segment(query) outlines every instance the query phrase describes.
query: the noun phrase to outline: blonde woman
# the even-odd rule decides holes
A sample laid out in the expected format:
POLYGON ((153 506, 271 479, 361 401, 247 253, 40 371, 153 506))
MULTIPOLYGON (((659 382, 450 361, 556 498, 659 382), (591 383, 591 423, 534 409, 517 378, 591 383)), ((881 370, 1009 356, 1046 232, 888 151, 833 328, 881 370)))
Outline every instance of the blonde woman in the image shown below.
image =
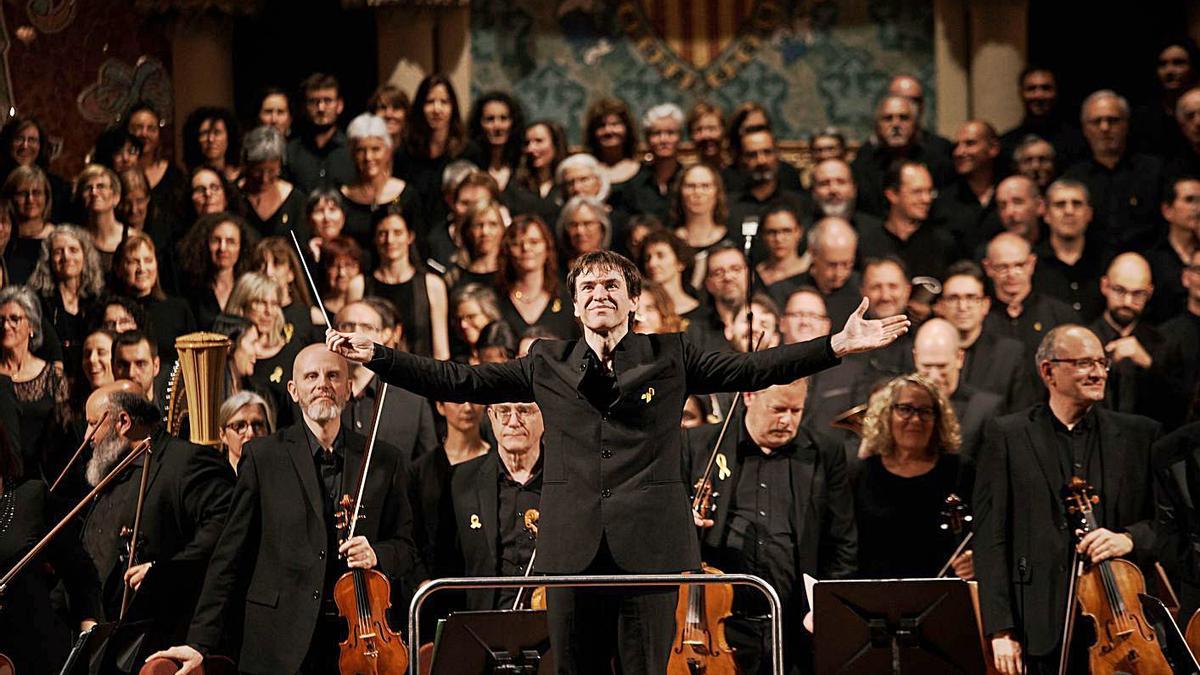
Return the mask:
POLYGON ((291 425, 293 418, 287 386, 295 357, 305 345, 289 330, 282 311, 283 291, 274 278, 260 272, 248 272, 240 277, 231 294, 224 313, 245 319, 255 330, 257 339, 248 347, 252 350, 255 364, 252 372, 246 379, 248 387, 268 395, 277 412, 280 427, 291 425))
MULTIPOLYGON (((953 493, 969 504, 973 489, 974 465, 967 457, 958 454, 961 443, 960 426, 950 403, 932 382, 918 375, 906 375, 894 378, 871 395, 864 421, 859 457, 862 461, 854 487, 859 539, 859 576, 866 578, 904 578, 936 576, 957 547, 957 538, 939 526, 946 498, 953 493)), ((972 555, 969 550, 955 558, 950 572, 966 580, 974 577, 972 555)))

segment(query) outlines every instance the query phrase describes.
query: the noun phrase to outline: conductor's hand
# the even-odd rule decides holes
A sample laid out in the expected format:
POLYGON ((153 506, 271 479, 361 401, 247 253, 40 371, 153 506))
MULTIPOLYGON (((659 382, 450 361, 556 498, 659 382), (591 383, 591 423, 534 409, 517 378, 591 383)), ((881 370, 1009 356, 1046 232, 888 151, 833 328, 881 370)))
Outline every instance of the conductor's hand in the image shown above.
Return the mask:
POLYGON ((342 333, 330 328, 326 332, 326 343, 329 350, 351 361, 362 363, 370 361, 374 354, 374 341, 359 333, 342 333))
POLYGON ((339 548, 339 553, 346 557, 348 567, 353 568, 371 569, 378 563, 376 554, 365 537, 361 536, 355 536, 342 544, 339 548))
POLYGON ((899 315, 882 319, 869 320, 863 317, 869 305, 869 301, 865 296, 858 307, 847 320, 842 330, 831 337, 831 347, 838 358, 850 354, 871 351, 888 345, 907 332, 910 322, 906 316, 899 315))
POLYGON ((181 662, 181 668, 176 671, 176 675, 185 675, 197 670, 201 665, 203 661, 203 655, 189 645, 181 645, 169 648, 169 649, 157 652, 147 657, 146 662, 159 658, 163 658, 181 662))
POLYGON ((992 637, 991 643, 995 668, 1003 675, 1024 675, 1024 668, 1021 645, 1006 631, 1001 631, 992 637))
POLYGON ((1129 534, 1111 532, 1113 531, 1101 528, 1088 533, 1077 543, 1077 551, 1084 556, 1094 564, 1107 559, 1121 557, 1131 553, 1134 547, 1132 538, 1129 534))

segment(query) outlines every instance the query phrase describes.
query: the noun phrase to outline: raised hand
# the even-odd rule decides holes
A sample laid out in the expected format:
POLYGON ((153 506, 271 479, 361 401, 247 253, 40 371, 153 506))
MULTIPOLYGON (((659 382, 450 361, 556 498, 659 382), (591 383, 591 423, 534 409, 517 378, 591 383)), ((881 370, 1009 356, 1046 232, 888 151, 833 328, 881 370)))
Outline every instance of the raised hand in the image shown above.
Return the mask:
POLYGON ((326 343, 329 350, 351 361, 362 363, 370 361, 374 354, 374 342, 369 338, 359 333, 342 333, 330 328, 326 332, 326 343))
POLYGON ((865 296, 858 307, 847 320, 842 330, 831 337, 831 346, 836 356, 840 357, 850 354, 871 351, 888 345, 907 332, 910 324, 909 320, 904 314, 882 319, 866 319, 864 316, 870 302, 865 296))

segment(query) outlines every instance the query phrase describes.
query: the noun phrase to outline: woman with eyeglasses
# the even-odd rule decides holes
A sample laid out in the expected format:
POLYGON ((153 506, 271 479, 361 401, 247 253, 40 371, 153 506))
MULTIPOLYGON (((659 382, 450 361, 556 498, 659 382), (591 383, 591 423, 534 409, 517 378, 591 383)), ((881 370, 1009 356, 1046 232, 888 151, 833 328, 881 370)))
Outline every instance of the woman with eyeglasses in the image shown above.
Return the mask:
POLYGON ((232 198, 234 191, 231 186, 220 173, 207 166, 201 166, 192 171, 188 179, 190 190, 189 210, 181 227, 188 227, 202 216, 224 212, 238 212, 240 205, 232 198))
POLYGON ((71 193, 71 183, 50 171, 51 144, 41 123, 35 118, 17 115, 8 120, 0 131, 0 177, 10 176, 17 168, 37 169, 44 173, 47 185, 47 222, 58 222, 66 219, 71 193), (53 210, 49 210, 51 205, 57 205, 53 210))
MULTIPOLYGON (((314 273, 323 304, 331 319, 345 306, 362 298, 365 281, 363 277, 364 256, 361 248, 354 239, 346 236, 339 236, 325 242, 322 246, 320 260, 314 273)), ((326 321, 317 307, 312 307, 313 325, 324 326, 326 321)))
POLYGON ((255 438, 273 434, 275 429, 274 418, 271 407, 263 397, 252 391, 242 390, 228 397, 220 406, 217 421, 222 450, 236 474, 245 443, 255 438))
POLYGON ((8 243, 3 250, 11 283, 24 283, 32 272, 43 241, 53 228, 51 218, 54 195, 48 175, 38 166, 19 166, 7 175, 0 192, 7 205, 7 214, 11 219, 11 232, 8 243))
POLYGON ((278 415, 280 426, 289 426, 293 418, 287 386, 295 357, 305 345, 288 327, 283 315, 281 306, 282 290, 273 278, 259 272, 248 272, 240 277, 224 313, 247 320, 258 338, 252 345, 254 364, 253 370, 244 380, 249 388, 268 395, 278 415))
MULTIPOLYGON (((970 506, 975 476, 974 463, 958 453, 961 443, 960 425, 948 400, 932 382, 918 375, 905 375, 892 379, 871 395, 864 420, 858 467, 852 468, 859 547, 859 576, 863 578, 927 578, 936 576, 954 552, 960 540, 951 530, 941 528, 947 497, 953 494, 970 506)), ((949 573, 968 580, 974 577, 973 556, 969 550, 956 557, 949 573)))
POLYGON ((499 267, 495 283, 501 302, 501 312, 504 320, 518 336, 535 326, 541 326, 564 340, 580 334, 570 295, 559 278, 557 255, 552 234, 546 224, 536 216, 519 216, 505 232, 500 244, 499 267))

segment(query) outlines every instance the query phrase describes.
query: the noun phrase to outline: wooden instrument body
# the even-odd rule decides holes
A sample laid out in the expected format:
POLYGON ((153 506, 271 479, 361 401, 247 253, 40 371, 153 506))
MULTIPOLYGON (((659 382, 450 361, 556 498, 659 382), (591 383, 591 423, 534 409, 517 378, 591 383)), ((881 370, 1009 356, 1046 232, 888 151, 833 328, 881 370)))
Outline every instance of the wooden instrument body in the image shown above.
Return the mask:
POLYGON ((339 668, 342 675, 402 675, 407 671, 409 660, 407 649, 400 635, 391 629, 386 620, 386 611, 390 606, 390 585, 385 575, 375 570, 354 569, 341 576, 335 584, 333 594, 339 612, 347 621, 349 630, 347 639, 340 644, 339 668))
POLYGON ((16 671, 13 662, 8 657, 3 654, 0 654, 0 675, 15 675, 16 671))
POLYGON ((1078 599, 1082 614, 1093 620, 1097 637, 1096 642, 1089 649, 1090 672, 1097 675, 1126 673, 1130 675, 1172 673, 1154 630, 1142 612, 1138 594, 1145 592, 1144 578, 1135 564, 1122 559, 1110 559, 1093 566, 1078 578, 1078 599), (1110 602, 1109 590, 1115 592, 1120 599, 1119 603, 1110 602), (1112 581, 1106 581, 1104 568, 1108 569, 1107 575, 1112 581))
POLYGON ((1198 610, 1189 620, 1185 630, 1185 641, 1189 649, 1195 654, 1200 654, 1200 610, 1198 610))
MULTIPOLYGON (((668 675, 693 675, 700 672, 709 675, 736 675, 737 669, 733 657, 733 651, 726 641, 724 623, 730 615, 733 601, 733 586, 728 584, 686 584, 680 586, 676 619, 677 627, 676 636, 672 646, 667 669, 668 675)), ((720 574, 718 570, 702 564, 702 571, 706 574, 720 574)))

